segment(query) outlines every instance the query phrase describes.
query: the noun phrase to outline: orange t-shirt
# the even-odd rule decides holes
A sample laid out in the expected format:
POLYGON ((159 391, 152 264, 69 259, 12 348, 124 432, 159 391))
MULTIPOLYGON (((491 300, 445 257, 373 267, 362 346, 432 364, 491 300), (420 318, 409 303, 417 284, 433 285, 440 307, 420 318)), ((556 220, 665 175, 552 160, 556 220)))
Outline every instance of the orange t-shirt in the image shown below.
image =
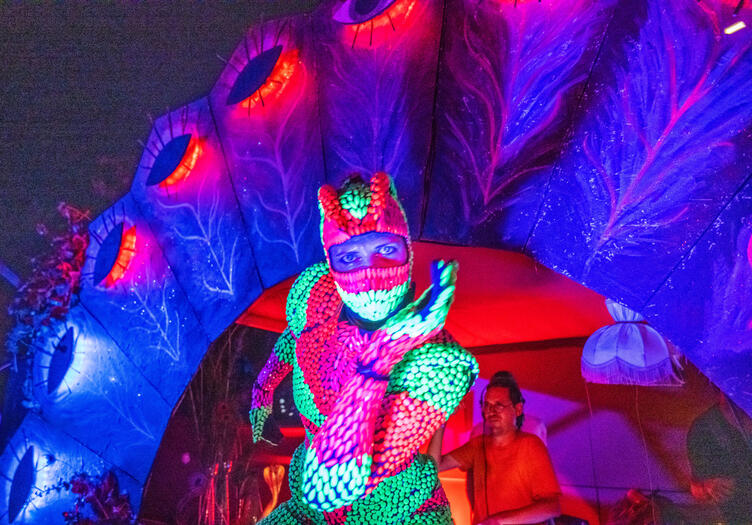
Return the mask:
POLYGON ((474 523, 481 521, 490 515, 503 511, 521 508, 532 504, 535 500, 561 493, 547 449, 538 436, 524 432, 518 432, 514 441, 506 446, 495 446, 488 437, 480 436, 474 437, 464 445, 449 453, 459 464, 462 471, 472 470, 474 493, 473 502, 474 523), (486 491, 486 479, 489 484, 486 491))

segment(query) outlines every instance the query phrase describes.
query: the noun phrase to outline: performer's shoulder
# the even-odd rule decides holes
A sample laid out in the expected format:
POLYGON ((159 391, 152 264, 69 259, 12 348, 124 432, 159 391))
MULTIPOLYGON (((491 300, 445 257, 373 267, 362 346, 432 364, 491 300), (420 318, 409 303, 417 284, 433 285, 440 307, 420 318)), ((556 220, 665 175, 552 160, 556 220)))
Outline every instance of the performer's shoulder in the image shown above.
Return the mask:
POLYGON ((314 316, 320 317, 333 312, 338 306, 339 298, 330 271, 325 261, 310 266, 303 270, 293 284, 287 299, 286 317, 288 325, 295 336, 299 335, 305 327, 313 322, 320 322, 321 319, 313 319, 314 316))
POLYGON ((422 355, 431 356, 439 362, 439 364, 451 366, 462 366, 468 368, 476 378, 478 374, 478 363, 474 356, 458 343, 448 331, 444 329, 417 348, 411 351, 417 355, 422 355))

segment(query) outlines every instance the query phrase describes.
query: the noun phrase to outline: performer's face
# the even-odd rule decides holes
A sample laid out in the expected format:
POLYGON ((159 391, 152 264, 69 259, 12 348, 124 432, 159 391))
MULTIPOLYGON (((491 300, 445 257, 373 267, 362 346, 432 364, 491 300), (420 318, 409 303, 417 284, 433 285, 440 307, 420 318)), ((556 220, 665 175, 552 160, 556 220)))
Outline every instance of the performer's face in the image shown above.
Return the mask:
POLYGON ((340 244, 334 245, 329 248, 329 257, 332 269, 338 272, 350 272, 366 268, 384 268, 404 265, 408 258, 407 246, 404 238, 395 234, 380 232, 371 232, 355 236, 340 244))

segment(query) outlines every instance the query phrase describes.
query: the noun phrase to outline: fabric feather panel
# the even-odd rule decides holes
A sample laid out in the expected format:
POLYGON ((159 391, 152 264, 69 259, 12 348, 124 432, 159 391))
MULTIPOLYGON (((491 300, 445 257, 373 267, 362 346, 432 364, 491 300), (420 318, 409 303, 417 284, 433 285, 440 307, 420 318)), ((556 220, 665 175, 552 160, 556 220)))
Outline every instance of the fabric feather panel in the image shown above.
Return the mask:
POLYGON ((267 288, 297 273, 310 264, 322 258, 318 229, 317 189, 324 181, 323 155, 321 145, 318 100, 316 91, 314 54, 310 43, 309 16, 298 16, 267 23, 250 29, 234 52, 209 97, 211 106, 237 197, 239 201, 263 286, 267 288))
POLYGON ((84 470, 91 476, 99 476, 111 471, 116 475, 121 493, 127 493, 132 507, 138 509, 141 499, 142 483, 93 452, 70 435, 66 429, 52 425, 36 414, 29 414, 12 437, 7 439, 0 461, 0 470, 4 479, 0 483, 0 523, 8 524, 10 520, 9 512, 18 512, 12 521, 13 525, 31 525, 60 523, 64 512, 70 512, 75 506, 78 495, 72 491, 49 489, 58 485, 61 480, 69 481, 84 470), (23 476, 18 469, 28 453, 32 455, 33 481, 26 501, 19 503, 18 493, 11 497, 14 487, 23 476))
POLYGON ((571 119, 578 118, 574 112, 610 16, 613 3, 576 0, 557 2, 520 2, 516 7, 510 2, 457 1, 449 2, 445 32, 445 51, 441 60, 438 101, 436 151, 426 232, 429 237, 444 241, 521 248, 527 241, 551 167, 555 163, 571 119), (445 222, 447 210, 451 210, 460 220, 445 222))
POLYGON ((722 28, 733 20, 733 6, 710 2, 661 2, 653 0, 620 3, 584 99, 582 117, 555 173, 530 248, 540 259, 638 311, 737 189, 748 173, 752 146, 748 133, 752 122, 752 41, 742 36, 722 34, 722 28), (565 259, 559 256, 565 242, 570 255, 565 259))
POLYGON ((169 264, 211 339, 217 337, 247 306, 261 291, 256 266, 238 202, 229 177, 222 146, 218 139, 207 98, 203 98, 157 119, 144 151, 132 188, 134 199, 155 234, 169 264))
POLYGON ((396 0, 392 2, 380 2, 376 14, 365 15, 360 23, 344 23, 337 20, 338 4, 326 3, 316 15, 319 84, 322 112, 322 128, 328 181, 336 185, 352 174, 360 174, 367 180, 375 171, 385 171, 392 176, 406 212, 413 236, 419 234, 419 224, 430 144, 441 18, 441 2, 434 0, 396 0))
MULTIPOLYGON (((39 398, 42 418, 54 427, 61 429, 86 447, 112 464, 119 466, 143 484, 149 473, 151 462, 161 442, 161 437, 171 412, 171 406, 152 385, 148 374, 134 366, 131 355, 126 354, 109 336, 102 325, 79 305, 71 310, 66 320, 67 328, 73 330, 75 343, 72 349, 72 363, 66 374, 66 391, 53 398, 39 398)), ((160 368, 162 375, 176 379, 174 368, 160 368)), ((155 354, 155 364, 159 360, 155 354)))
POLYGON ((699 369, 750 414, 752 414, 752 392, 749 387, 752 382, 752 179, 748 179, 746 183, 648 303, 644 312, 649 321, 663 331, 699 369))
POLYGON ((93 221, 89 227, 90 241, 81 276, 81 302, 117 344, 119 348, 167 402, 174 403, 182 393, 209 345, 210 340, 196 316, 190 302, 171 269, 148 223, 140 213, 131 195, 129 193, 93 221))

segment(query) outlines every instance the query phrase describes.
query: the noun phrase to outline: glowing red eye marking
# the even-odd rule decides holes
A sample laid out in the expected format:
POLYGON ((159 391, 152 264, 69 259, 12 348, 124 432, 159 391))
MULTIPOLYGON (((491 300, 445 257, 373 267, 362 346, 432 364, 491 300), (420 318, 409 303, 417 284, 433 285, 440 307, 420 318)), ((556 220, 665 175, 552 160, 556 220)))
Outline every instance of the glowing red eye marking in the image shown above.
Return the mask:
POLYGON ((750 238, 748 242, 747 253, 748 261, 751 267, 752 267, 752 235, 750 235, 750 238))
POLYGON ((299 55, 298 50, 292 49, 281 54, 270 75, 261 87, 250 96, 241 102, 239 106, 246 110, 251 110, 258 106, 263 106, 267 104, 271 101, 279 99, 286 89, 297 69, 299 62, 299 55))
POLYGON ((391 34, 398 30, 404 30, 408 28, 407 22, 418 0, 398 0, 384 12, 365 22, 347 25, 345 29, 345 38, 346 42, 354 47, 365 47, 378 46, 387 40, 391 34))
POLYGON ((398 26, 407 19, 416 4, 416 0, 399 0, 383 13, 375 17, 371 21, 373 24, 374 30, 381 28, 391 28, 392 30, 396 30, 396 26, 398 26))
POLYGON ((116 282, 122 278, 129 266, 135 254, 136 238, 136 228, 134 226, 123 232, 120 248, 115 263, 104 281, 105 287, 112 287, 116 282))
POLYGON ((166 188, 171 186, 187 178, 194 168, 198 158, 202 151, 201 142, 196 137, 192 137, 180 163, 169 176, 159 183, 159 187, 166 188))

